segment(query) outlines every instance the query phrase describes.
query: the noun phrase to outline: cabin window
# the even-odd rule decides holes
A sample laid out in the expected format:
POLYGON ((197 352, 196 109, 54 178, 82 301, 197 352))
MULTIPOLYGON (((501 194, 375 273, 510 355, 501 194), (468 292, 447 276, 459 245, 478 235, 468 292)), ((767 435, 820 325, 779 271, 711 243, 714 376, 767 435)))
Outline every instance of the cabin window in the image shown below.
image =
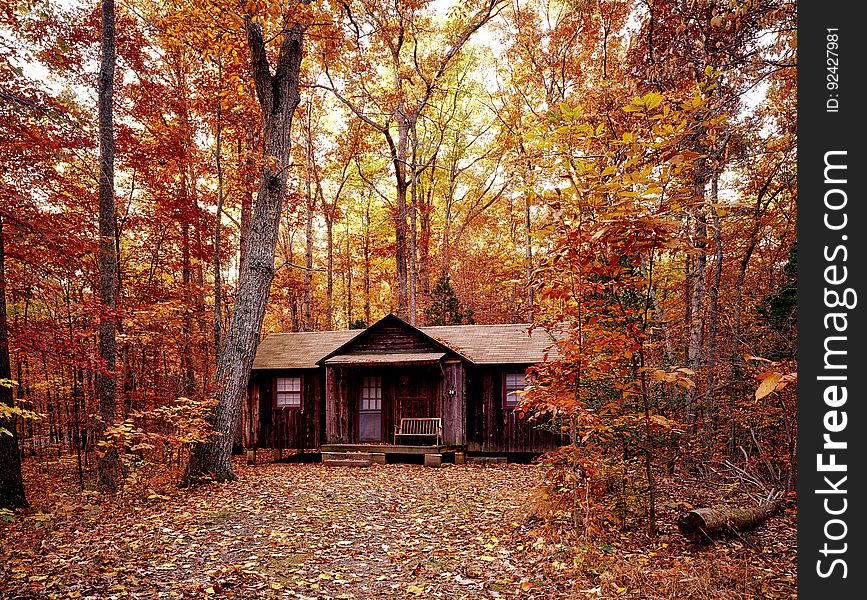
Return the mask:
POLYGON ((362 380, 361 395, 360 400, 361 404, 360 409, 363 411, 377 411, 381 410, 382 394, 382 389, 381 376, 365 376, 362 380))
POLYGON ((301 377, 282 377, 276 379, 276 406, 279 408, 290 408, 300 409, 302 406, 302 388, 301 377))
POLYGON ((521 372, 519 373, 506 373, 504 376, 504 390, 503 394, 504 400, 504 406, 507 408, 513 408, 517 406, 521 398, 517 392, 524 390, 527 384, 525 373, 521 372))

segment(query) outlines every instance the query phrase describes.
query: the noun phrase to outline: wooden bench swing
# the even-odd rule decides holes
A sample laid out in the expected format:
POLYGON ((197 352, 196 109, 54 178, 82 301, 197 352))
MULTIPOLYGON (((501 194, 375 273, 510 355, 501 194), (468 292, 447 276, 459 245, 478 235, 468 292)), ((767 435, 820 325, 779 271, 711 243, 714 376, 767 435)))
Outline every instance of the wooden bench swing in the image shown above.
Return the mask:
POLYGON ((442 443, 442 422, 441 418, 401 418, 399 425, 395 427, 393 443, 397 446, 397 438, 401 436, 424 437, 434 437, 438 446, 442 443))

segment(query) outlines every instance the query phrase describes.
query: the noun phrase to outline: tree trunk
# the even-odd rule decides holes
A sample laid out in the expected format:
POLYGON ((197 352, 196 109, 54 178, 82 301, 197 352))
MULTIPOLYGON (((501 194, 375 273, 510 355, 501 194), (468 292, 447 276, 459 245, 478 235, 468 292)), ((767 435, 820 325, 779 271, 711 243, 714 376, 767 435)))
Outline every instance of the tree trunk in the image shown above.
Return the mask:
MULTIPOLYGON (((181 215, 182 223, 181 229, 182 235, 182 266, 183 300, 184 310, 181 328, 181 384, 180 395, 191 398, 194 392, 195 378, 191 353, 193 344, 192 315, 193 296, 192 291, 192 270, 190 246, 190 226, 187 220, 188 215, 181 215)), ((186 182, 185 173, 181 172, 181 187, 184 205, 186 207, 186 182)))
POLYGON ((525 207, 525 248, 526 270, 527 316, 527 323, 534 323, 534 293, 532 285, 533 269, 533 260, 531 220, 531 197, 527 193, 525 207))
POLYGON ((417 196, 418 192, 417 177, 417 133, 414 121, 411 130, 412 152, 411 150, 410 215, 409 274, 409 323, 416 326, 417 312, 417 278, 418 274, 417 255, 417 196))
POLYGON ((733 507, 705 508, 697 509, 681 514, 676 523, 682 534, 695 541, 710 541, 712 534, 727 530, 742 531, 759 525, 782 508, 784 504, 782 500, 777 500, 750 508, 737 508, 733 507))
POLYGON ((440 274, 450 274, 451 254, 451 226, 452 216, 451 212, 452 202, 448 197, 445 204, 445 211, 442 229, 440 274))
POLYGON ((363 308, 365 325, 371 325, 371 319, 370 288, 371 266, 371 259, 370 236, 371 225, 370 212, 370 196, 368 195, 367 201, 365 206, 363 255, 364 259, 363 266, 363 293, 364 299, 363 308))
POLYGON ((429 297, 431 289, 430 272, 430 251, 431 229, 431 219, 432 205, 431 198, 433 183, 431 183, 431 187, 427 192, 427 199, 419 205, 419 222, 418 259, 418 272, 419 284, 423 297, 427 299, 429 297))
POLYGON ((253 22, 250 14, 244 18, 257 96, 262 109, 264 156, 259 191, 253 214, 244 264, 239 275, 237 298, 216 372, 217 401, 212 420, 216 436, 207 442, 193 447, 181 485, 187 485, 210 480, 223 481, 235 479, 231 464, 231 448, 236 424, 240 414, 259 337, 274 273, 274 258, 290 154, 290 135, 293 113, 300 100, 298 89, 302 51, 303 29, 299 22, 283 31, 275 72, 271 74, 261 25, 253 22))
POLYGON ((325 327, 326 330, 331 330, 333 326, 333 276, 333 221, 331 217, 326 217, 326 242, 327 246, 326 267, 326 313, 325 318, 326 322, 325 327))
POLYGON ((351 244, 349 211, 344 215, 345 223, 346 253, 346 261, 344 271, 346 278, 345 291, 346 289, 346 326, 349 327, 352 323, 353 309, 352 284, 352 265, 351 244))
POLYGON ((707 376, 705 394, 705 418, 704 427, 707 438, 706 442, 709 448, 713 431, 715 406, 714 395, 717 348, 716 340, 719 298, 719 292, 722 270, 723 252, 721 230, 721 220, 716 205, 718 201, 718 184, 719 174, 715 173, 712 180, 712 196, 714 205, 712 209, 714 247, 715 251, 715 260, 712 279, 709 294, 709 305, 707 321, 709 329, 707 342, 706 361, 707 376))
MULTIPOLYGON (((704 205, 705 183, 704 164, 698 163, 695 168, 693 193, 697 203, 700 201, 694 214, 693 237, 693 245, 697 252, 694 258, 692 272, 688 274, 687 280, 690 284, 689 318, 688 323, 687 366, 697 374, 700 370, 702 362, 702 350, 704 327, 704 314, 703 309, 706 293, 706 272, 707 258, 705 251, 707 244, 707 224, 704 205)), ((690 432, 694 432, 696 416, 696 388, 686 388, 685 393, 685 409, 686 421, 690 432)))
MULTIPOLYGON (((220 248, 221 236, 221 222, 224 200, 223 177, 221 148, 222 126, 222 115, 221 98, 218 97, 216 112, 215 152, 215 162, 217 178, 217 203, 214 228, 213 257, 214 301, 213 336, 215 362, 219 362, 222 342, 222 299, 221 258, 220 248)), ((218 61, 218 76, 222 88, 222 66, 218 61)))
MULTIPOLYGON (((408 312, 407 244, 407 194, 408 188, 404 172, 404 166, 406 162, 406 150, 404 139, 402 151, 399 151, 395 160, 396 191, 395 230, 395 251, 397 290, 397 312, 400 317, 407 318, 408 312)), ((406 135, 404 127, 399 127, 402 136, 406 135)))
MULTIPOLYGON (((769 192, 773 177, 768 177, 757 196, 754 211, 753 226, 749 237, 749 241, 739 265, 738 274, 734 288, 735 292, 733 339, 730 358, 731 372, 728 410, 730 415, 734 415, 737 408, 737 399, 742 392, 743 386, 743 368, 741 328, 743 297, 743 287, 746 277, 746 273, 752 256, 758 246, 762 223, 761 217, 779 191, 773 193, 769 192)), ((729 418, 729 458, 734 461, 737 456, 737 422, 735 418, 729 418)))
MULTIPOLYGON (((316 194, 322 207, 322 212, 326 227, 326 287, 325 330, 332 330, 335 311, 334 288, 334 225, 337 214, 338 204, 344 187, 348 179, 346 173, 350 163, 345 162, 341 176, 341 182, 330 204, 326 203, 323 187, 318 173, 314 170, 316 189, 316 194)), ((351 261, 347 253, 347 264, 343 274, 344 282, 348 279, 347 296, 347 323, 351 323, 351 271, 351 261)), ((349 249, 349 218, 346 214, 347 251, 349 249)))
MULTIPOLYGON (((96 387, 99 400, 100 421, 96 432, 99 437, 114 423, 116 410, 116 304, 117 258, 115 251, 114 143, 112 104, 113 100, 113 82, 115 70, 115 11, 114 0, 102 0, 101 42, 102 46, 98 91, 100 166, 99 195, 99 290, 100 300, 99 353, 105 371, 96 373, 96 387)), ((111 493, 116 491, 120 474, 120 467, 117 448, 108 446, 98 461, 98 479, 97 486, 100 491, 111 493)))
MULTIPOLYGON (((28 506, 23 485, 20 456, 15 421, 14 417, 6 419, 0 416, 0 508, 14 509, 28 506), (7 434, 4 429, 12 435, 7 434)), ((0 380, 11 380, 11 369, 7 323, 5 265, 5 255, 2 214, 0 214, 0 380)), ((0 383, 0 404, 13 408, 14 403, 12 388, 0 383)))
MULTIPOLYGON (((173 54, 174 64, 174 80, 176 103, 176 109, 181 125, 178 135, 178 166, 180 205, 178 219, 181 225, 181 239, 183 298, 184 311, 181 328, 181 376, 180 395, 189 398, 194 397, 196 392, 196 358, 194 354, 199 337, 194 334, 194 318, 198 321, 201 329, 201 316, 202 304, 200 296, 201 290, 201 273, 197 272, 200 265, 194 264, 192 245, 200 235, 196 197, 196 179, 189 149, 193 147, 192 128, 189 113, 189 93, 186 83, 186 63, 183 51, 173 54)), ((197 249, 202 246, 197 242, 197 249)))
POLYGON ((260 135, 248 130, 246 138, 246 155, 243 166, 241 168, 242 152, 242 142, 238 139, 237 151, 240 173, 241 207, 239 230, 238 274, 242 270, 246 257, 246 248, 251 224, 254 201, 256 193, 254 185, 256 178, 256 164, 251 154, 258 148, 260 135))
POLYGON ((311 114, 312 102, 307 102, 305 164, 305 190, 306 212, 305 247, 304 305, 304 316, 303 331, 313 331, 313 313, 312 309, 313 301, 313 226, 316 198, 312 191, 313 170, 312 127, 312 119, 311 114))

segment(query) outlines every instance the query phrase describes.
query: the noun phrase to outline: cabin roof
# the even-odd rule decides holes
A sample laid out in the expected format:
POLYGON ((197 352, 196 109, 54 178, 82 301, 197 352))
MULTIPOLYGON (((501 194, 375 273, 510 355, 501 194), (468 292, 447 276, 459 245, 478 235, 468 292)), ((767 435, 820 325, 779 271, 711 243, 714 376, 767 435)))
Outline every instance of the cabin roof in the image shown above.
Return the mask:
MULTIPOLYGON (((496 325, 467 325, 418 327, 420 332, 475 364, 530 364, 543 361, 547 352, 552 357, 557 355, 553 337, 542 328, 531 329, 525 324, 500 324, 496 325)), ((327 364, 346 363, 351 360, 338 352, 346 348, 353 339, 366 330, 344 330, 316 332, 281 333, 270 334, 260 343, 253 365, 254 370, 275 369, 313 369, 324 359, 327 364)), ((395 364, 430 360, 432 356, 417 357, 391 352, 378 354, 358 355, 351 355, 352 364, 395 364)))
POLYGON ((529 364, 544 361, 546 352, 552 356, 556 356, 556 349, 552 348, 555 339, 542 328, 530 329, 527 324, 498 324, 494 325, 467 325, 422 327, 421 330, 433 338, 441 341, 446 345, 453 348, 476 364, 529 364))
POLYGON ((259 344, 252 368, 256 370, 293 368, 300 369, 316 369, 319 361, 361 333, 362 330, 340 330, 335 331, 279 333, 270 334, 259 344))

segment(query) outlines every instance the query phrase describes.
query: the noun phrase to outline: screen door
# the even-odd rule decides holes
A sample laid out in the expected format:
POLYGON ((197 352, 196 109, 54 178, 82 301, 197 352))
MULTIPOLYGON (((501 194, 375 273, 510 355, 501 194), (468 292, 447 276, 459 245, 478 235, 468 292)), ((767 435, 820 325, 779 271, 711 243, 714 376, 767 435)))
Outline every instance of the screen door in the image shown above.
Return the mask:
POLYGON ((382 383, 381 376, 363 376, 359 406, 359 441, 382 441, 382 383))

